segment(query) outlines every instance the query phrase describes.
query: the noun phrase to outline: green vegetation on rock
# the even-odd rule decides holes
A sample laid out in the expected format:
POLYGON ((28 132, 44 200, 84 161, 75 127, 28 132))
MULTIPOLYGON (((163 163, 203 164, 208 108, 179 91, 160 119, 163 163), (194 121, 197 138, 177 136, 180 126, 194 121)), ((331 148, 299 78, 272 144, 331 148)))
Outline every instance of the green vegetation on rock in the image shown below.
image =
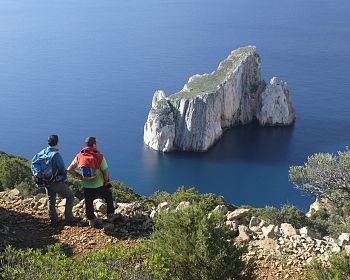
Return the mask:
POLYGON ((243 47, 236 50, 231 53, 228 58, 221 63, 219 68, 215 71, 209 74, 199 75, 192 77, 191 81, 186 84, 186 90, 183 90, 168 97, 171 101, 180 100, 178 99, 194 97, 199 95, 211 93, 216 91, 218 86, 223 83, 234 70, 242 61, 245 58, 250 55, 254 55, 257 47, 251 46, 246 46, 248 47, 243 47))

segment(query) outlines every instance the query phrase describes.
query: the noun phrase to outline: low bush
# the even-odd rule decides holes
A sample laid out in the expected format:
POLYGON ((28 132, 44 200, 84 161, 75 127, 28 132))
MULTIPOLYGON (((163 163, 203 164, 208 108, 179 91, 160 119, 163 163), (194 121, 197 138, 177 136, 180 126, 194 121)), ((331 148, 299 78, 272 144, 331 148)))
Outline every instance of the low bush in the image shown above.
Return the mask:
POLYGON ((252 208, 251 214, 259 217, 269 224, 280 225, 282 223, 287 223, 292 224, 295 228, 299 229, 303 227, 307 226, 313 229, 316 234, 323 236, 329 234, 329 226, 325 220, 326 216, 313 216, 310 218, 305 215, 301 210, 292 205, 286 204, 281 207, 280 210, 276 208, 271 206, 267 206, 263 208, 252 208))
POLYGON ((195 203, 189 207, 179 211, 171 211, 168 213, 162 213, 157 217, 155 225, 155 230, 150 239, 150 265, 155 276, 159 279, 185 279, 189 280, 206 279, 210 280, 221 279, 254 279, 253 271, 251 263, 247 264, 242 259, 242 255, 245 251, 245 248, 235 245, 231 238, 231 233, 224 223, 224 216, 218 212, 208 216, 207 212, 206 205, 201 202, 195 203))
POLYGON ((313 262, 310 266, 305 269, 304 274, 301 278, 301 280, 350 280, 350 256, 344 252, 339 254, 330 256, 329 263, 325 265, 320 262, 313 262))
POLYGON ((345 206, 332 209, 328 209, 322 208, 313 214, 310 218, 313 223, 317 225, 324 230, 324 235, 330 235, 336 237, 340 234, 344 232, 350 232, 350 206, 345 206))
POLYGON ((140 200, 145 198, 145 197, 134 192, 134 190, 130 187, 126 185, 122 182, 118 181, 113 181, 111 182, 112 186, 112 190, 113 196, 116 202, 122 202, 129 203, 131 202, 140 200))
POLYGON ((24 194, 31 194, 36 192, 35 187, 31 179, 32 174, 30 167, 30 161, 23 158, 14 156, 1 152, 0 155, 0 186, 1 190, 8 189, 18 188, 24 191, 24 194))
POLYGON ((182 201, 188 201, 192 203, 195 202, 200 203, 209 211, 214 209, 218 205, 223 204, 227 204, 222 196, 218 196, 212 193, 199 194, 197 189, 193 187, 189 188, 180 187, 172 194, 165 192, 159 192, 155 193, 150 197, 158 203, 166 201, 175 207, 182 201))

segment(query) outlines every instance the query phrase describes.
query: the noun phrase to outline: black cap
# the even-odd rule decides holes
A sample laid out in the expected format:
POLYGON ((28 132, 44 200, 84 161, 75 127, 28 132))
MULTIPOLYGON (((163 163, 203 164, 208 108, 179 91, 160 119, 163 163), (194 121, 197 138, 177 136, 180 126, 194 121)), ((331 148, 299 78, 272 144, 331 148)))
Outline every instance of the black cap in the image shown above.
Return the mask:
POLYGON ((91 147, 98 142, 96 142, 96 137, 95 137, 90 136, 86 138, 85 141, 85 145, 89 147, 91 147))
POLYGON ((58 140, 59 140, 57 135, 50 135, 48 138, 48 145, 52 147, 57 145, 58 144, 58 140))

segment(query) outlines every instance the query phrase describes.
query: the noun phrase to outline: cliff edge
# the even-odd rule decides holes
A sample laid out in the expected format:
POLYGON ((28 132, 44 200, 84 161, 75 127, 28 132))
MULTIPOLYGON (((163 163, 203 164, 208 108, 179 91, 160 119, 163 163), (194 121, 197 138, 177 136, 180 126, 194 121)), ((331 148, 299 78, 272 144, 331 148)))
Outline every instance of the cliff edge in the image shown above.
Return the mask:
POLYGON ((256 120, 262 125, 274 126, 279 125, 291 125, 295 120, 295 112, 290 99, 287 83, 275 77, 271 79, 270 84, 266 85, 261 78, 261 61, 255 46, 248 46, 234 50, 225 60, 221 62, 217 70, 209 74, 197 75, 192 76, 180 92, 175 93, 167 97, 164 91, 158 90, 154 93, 151 109, 144 127, 144 142, 153 149, 165 152, 174 150, 193 151, 207 151, 222 135, 224 130, 233 126, 246 124, 256 120))

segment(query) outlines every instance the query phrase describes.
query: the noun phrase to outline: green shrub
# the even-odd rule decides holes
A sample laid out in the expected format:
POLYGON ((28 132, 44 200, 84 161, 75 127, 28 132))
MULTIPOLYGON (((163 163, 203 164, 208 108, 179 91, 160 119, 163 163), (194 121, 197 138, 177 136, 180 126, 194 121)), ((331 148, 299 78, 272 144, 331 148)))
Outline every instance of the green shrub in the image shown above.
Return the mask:
POLYGON ((222 196, 218 196, 212 193, 199 194, 197 189, 193 187, 189 188, 186 188, 182 186, 177 189, 172 195, 166 192, 159 192, 152 195, 151 196, 158 204, 164 201, 168 202, 175 207, 182 201, 196 202, 200 202, 208 211, 212 210, 218 205, 223 204, 227 204, 222 196))
POLYGON ((252 210, 252 214, 259 217, 265 221, 270 224, 280 225, 282 223, 291 223, 294 227, 299 228, 309 224, 308 219, 303 212, 294 206, 286 204, 281 207, 280 210, 276 208, 271 206, 267 206, 263 208, 256 208, 252 210))
POLYGON ((296 228, 300 228, 308 225, 310 226, 311 225, 310 221, 302 211, 294 206, 286 204, 281 208, 281 209, 280 213, 282 222, 291 224, 296 228))
POLYGON ((343 252, 336 255, 332 255, 329 259, 329 264, 325 265, 320 262, 313 262, 309 267, 305 269, 303 277, 300 278, 303 280, 350 280, 350 256, 343 252))
POLYGON ((18 184, 15 187, 20 193, 23 197, 27 197, 36 196, 40 194, 45 194, 45 189, 43 188, 39 188, 32 182, 22 182, 18 184))
POLYGON ((104 249, 87 253, 81 257, 75 259, 67 257, 64 253, 62 245, 57 244, 48 246, 46 254, 39 250, 28 249, 24 250, 16 250, 12 247, 7 247, 4 253, 0 257, 0 271, 3 278, 8 280, 27 279, 49 280, 84 279, 101 279, 106 280, 111 279, 149 279, 147 268, 144 261, 145 257, 146 249, 143 245, 138 245, 131 248, 126 248, 113 245, 109 245, 104 249))
POLYGON ((310 219, 316 224, 325 229, 324 235, 328 235, 337 236, 343 232, 350 232, 350 206, 344 206, 342 207, 334 208, 333 210, 329 210, 322 208, 318 211, 313 214, 310 219))
POLYGON ((114 199, 117 202, 122 202, 129 203, 131 202, 140 200, 146 198, 134 192, 134 190, 130 187, 126 185, 122 182, 118 181, 113 181, 111 182, 112 186, 112 191, 114 199))
POLYGON ((229 230, 224 223, 224 218, 222 214, 216 213, 208 217, 207 212, 206 205, 202 203, 196 203, 191 206, 183 210, 160 214, 156 219, 155 230, 150 239, 150 265, 156 277, 160 279, 185 279, 189 280, 206 279, 210 280, 221 279, 253 279, 253 271, 242 259, 242 255, 245 251, 245 248, 235 245, 231 239, 231 235, 229 230))
POLYGON ((279 225, 282 223, 287 223, 291 224, 296 228, 301 228, 307 226, 313 229, 314 232, 320 236, 323 236, 329 234, 329 226, 327 223, 327 219, 329 216, 313 216, 309 218, 299 209, 292 205, 286 204, 281 207, 281 210, 271 206, 267 206, 263 208, 254 208, 251 210, 252 214, 259 217, 269 224, 279 225))
POLYGON ((30 161, 26 160, 21 157, 17 157, 10 155, 6 154, 2 152, 0 155, 0 184, 3 189, 11 189, 22 183, 26 183, 29 187, 33 187, 33 184, 31 178, 32 175, 30 167, 30 161))

